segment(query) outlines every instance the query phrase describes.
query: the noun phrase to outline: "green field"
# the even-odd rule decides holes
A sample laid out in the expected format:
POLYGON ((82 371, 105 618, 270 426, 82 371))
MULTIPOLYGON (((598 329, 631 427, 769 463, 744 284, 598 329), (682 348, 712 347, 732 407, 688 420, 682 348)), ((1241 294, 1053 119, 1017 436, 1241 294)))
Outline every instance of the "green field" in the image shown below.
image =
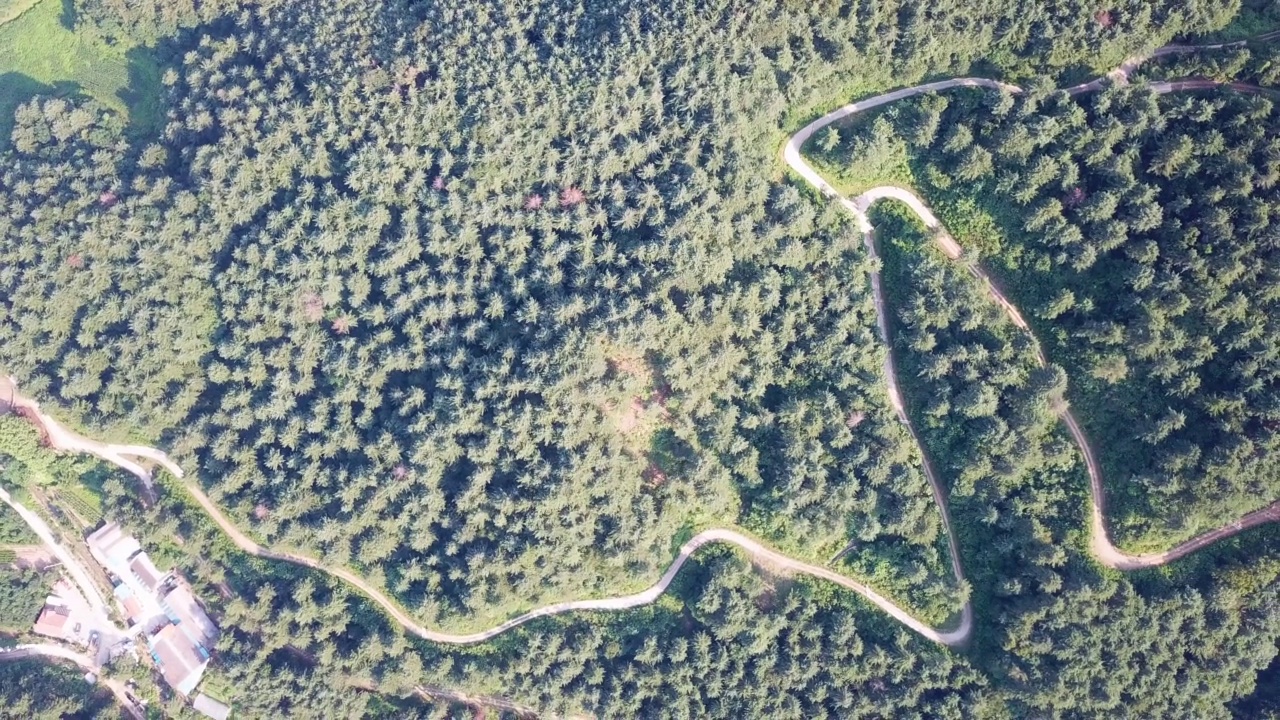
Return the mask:
POLYGON ((0 26, 12 21, 24 13, 39 2, 39 0, 0 0, 0 26))
POLYGON ((146 135, 157 127, 161 120, 158 101, 160 92, 158 64, 147 50, 124 38, 110 44, 89 25, 76 22, 70 0, 0 0, 0 54, 0 144, 7 144, 15 108, 36 94, 53 93, 60 95, 87 94, 128 117, 132 135, 146 135))

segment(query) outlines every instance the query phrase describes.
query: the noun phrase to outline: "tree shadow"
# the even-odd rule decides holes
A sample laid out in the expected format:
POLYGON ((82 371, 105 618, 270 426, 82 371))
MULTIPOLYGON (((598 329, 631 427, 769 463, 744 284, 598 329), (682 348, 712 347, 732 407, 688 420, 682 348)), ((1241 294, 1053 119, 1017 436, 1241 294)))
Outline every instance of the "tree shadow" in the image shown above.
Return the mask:
POLYGON ((78 14, 73 0, 61 0, 62 11, 60 17, 60 23, 66 30, 74 30, 78 19, 78 14))
POLYGON ((64 97, 81 93, 83 88, 78 83, 70 81, 59 81, 50 85, 36 80, 25 74, 16 72, 0 73, 0 149, 9 148, 10 138, 15 122, 15 113, 18 107, 37 95, 50 95, 64 97))
POLYGON ((145 140, 155 138, 163 127, 164 113, 161 106, 163 91, 160 66, 153 48, 137 47, 126 52, 128 75, 128 84, 116 94, 124 103, 128 111, 127 135, 132 140, 145 140))

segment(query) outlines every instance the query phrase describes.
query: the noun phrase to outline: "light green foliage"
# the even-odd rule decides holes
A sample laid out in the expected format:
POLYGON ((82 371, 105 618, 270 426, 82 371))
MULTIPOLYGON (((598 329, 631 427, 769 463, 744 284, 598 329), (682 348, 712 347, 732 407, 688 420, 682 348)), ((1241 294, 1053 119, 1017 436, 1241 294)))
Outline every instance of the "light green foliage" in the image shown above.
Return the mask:
POLYGON ((52 453, 41 449, 39 432, 30 422, 16 415, 4 414, 0 416, 0 452, 34 470, 47 471, 53 457, 52 453))
POLYGON ((54 495, 54 499, 57 504, 70 511, 81 523, 85 529, 95 528, 100 523, 103 517, 102 502, 100 497, 90 489, 79 483, 70 483, 63 487, 58 488, 54 495))
POLYGON ((72 3, 55 0, 41 0, 14 20, 0 25, 0 148, 7 145, 15 108, 36 93, 84 93, 128 118, 135 132, 144 136, 159 125, 159 70, 153 57, 128 39, 108 40, 90 26, 78 25, 65 13, 72 3))
POLYGON ((8 23, 19 17, 28 10, 36 5, 41 0, 0 0, 0 26, 8 23))

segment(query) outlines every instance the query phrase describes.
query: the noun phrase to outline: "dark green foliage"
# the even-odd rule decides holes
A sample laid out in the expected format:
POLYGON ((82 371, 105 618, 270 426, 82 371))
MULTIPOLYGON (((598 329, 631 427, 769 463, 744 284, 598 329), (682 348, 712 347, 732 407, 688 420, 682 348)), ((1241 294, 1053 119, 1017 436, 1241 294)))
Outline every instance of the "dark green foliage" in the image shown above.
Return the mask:
MULTIPOLYGON (((845 567, 939 621, 957 606, 937 517, 914 444, 886 406, 864 253, 844 212, 802 195, 776 172, 780 131, 848 89, 895 85, 985 60, 1018 71, 1111 62, 1180 30, 1208 30, 1229 16, 1230 2, 1122 2, 1103 24, 1089 3, 744 3, 555 5, 549 2, 303 0, 240 12, 207 29, 168 74, 170 121, 156 145, 131 146, 100 107, 46 99, 22 107, 0 174, 0 367, 61 414, 110 432, 160 438, 235 517, 269 545, 302 548, 382 582, 427 625, 481 626, 550 600, 636 590, 661 574, 676 539, 696 524, 741 524, 791 553, 823 560, 851 545, 845 567)), ((201 518, 173 501, 143 513, 114 476, 103 483, 109 515, 131 522, 196 580, 225 630, 217 658, 243 716, 400 716, 386 705, 423 682, 503 695, 550 712, 617 717, 1002 717, 1085 716, 1214 717, 1275 648, 1274 573, 1258 571, 1255 593, 1234 597, 1212 573, 1141 585, 1099 574, 1077 550, 1084 479, 1050 409, 1065 384, 1061 371, 1034 369, 1025 343, 955 270, 913 244, 885 271, 913 292, 894 295, 912 407, 951 485, 981 621, 972 658, 931 646, 822 583, 754 580, 730 554, 702 556, 668 600, 631 614, 550 618, 473 649, 410 642, 365 600, 315 574, 234 555, 201 518)), ((1132 262, 1166 273, 1144 241, 1178 213, 1155 181, 1112 188, 1105 183, 1148 172, 1164 122, 1142 95, 1103 97, 1142 122, 1130 131, 1061 97, 984 98, 1004 119, 975 121, 966 99, 903 111, 908 146, 938 154, 934 178, 1007 200, 1019 183, 994 184, 1012 166, 1037 181, 1028 232, 1052 231, 1046 248, 1009 240, 1008 263, 1057 270, 1036 308, 1079 336, 1101 303, 1084 232, 1132 245, 1132 262), (1060 194, 1087 180, 1099 190, 1062 218, 1060 194)), ((91 14, 157 33, 230 6, 99 2, 91 14)), ((832 151, 855 146, 889 170, 898 156, 886 122, 868 136, 828 137, 832 151)), ((1222 222, 1256 221, 1228 152, 1211 162, 1233 212, 1222 222)), ((1219 107, 1224 143, 1266 157, 1265 141, 1219 107)), ((1120 379, 1117 359, 1053 356, 1067 368, 1120 379)), ((1181 302, 1172 292, 1103 308, 1124 313, 1151 299, 1177 327, 1181 302)), ((1263 472, 1234 477, 1212 463, 1236 504, 1263 472)), ((1171 378, 1199 371, 1197 344, 1187 339, 1171 378)), ((1252 424, 1270 412, 1264 387, 1241 413, 1252 424)), ((1157 165, 1174 178, 1185 150, 1171 143, 1157 165)), ((1151 435, 1185 433, 1173 415, 1152 417, 1151 435)), ((1169 124, 1206 124, 1197 105, 1171 114, 1169 124)))
POLYGON ((120 717, 120 708, 115 704, 111 694, 104 688, 87 683, 79 669, 37 659, 0 662, 0 712, 6 717, 40 720, 96 719, 111 720, 120 717))
POLYGON ((975 649, 996 682, 998 696, 1015 717, 1228 717, 1224 703, 1251 691, 1255 674, 1273 658, 1280 627, 1280 566, 1268 552, 1205 561, 1209 572, 1188 573, 1172 582, 1154 577, 1131 580, 1104 575, 1084 556, 1078 529, 1084 524, 1085 482, 1076 451, 1052 410, 1066 383, 1061 368, 1038 369, 1028 337, 1007 320, 978 281, 931 246, 928 236, 896 214, 884 213, 875 217, 885 258, 885 282, 896 309, 895 344, 910 411, 952 489, 952 512, 959 527, 978 612, 988 620, 979 626, 975 649), (951 404, 944 423, 939 413, 943 404, 951 404), (1177 672, 1152 671, 1167 665, 1177 672))
POLYGON ((667 600, 629 613, 568 615, 539 621, 476 647, 437 646, 406 639, 373 606, 323 575, 237 555, 198 510, 164 491, 158 508, 145 509, 109 481, 110 512, 147 536, 181 539, 177 560, 223 627, 218 669, 237 692, 234 704, 267 715, 326 702, 346 713, 377 717, 380 705, 359 688, 376 686, 388 698, 406 697, 418 683, 498 696, 551 713, 606 716, 991 717, 1227 717, 1224 702, 1253 691, 1253 677, 1273 657, 1280 632, 1280 565, 1273 560, 1280 536, 1259 539, 1251 552, 1226 551, 1176 575, 1119 579, 1100 575, 1069 536, 1079 525, 1081 480, 1033 469, 977 485, 973 494, 954 503, 981 616, 974 647, 963 656, 924 642, 856 598, 809 579, 762 579, 745 569, 732 551, 708 549, 682 573, 667 600))
POLYGON ((959 174, 969 162, 964 154, 935 143, 920 174, 945 194, 970 196, 1005 224, 1007 238, 983 249, 1048 343, 1048 357, 1063 364, 1072 383, 1069 394, 1105 465, 1119 540, 1163 546, 1221 524, 1280 495, 1276 458, 1280 456, 1280 406, 1272 378, 1280 366, 1276 340, 1277 230, 1272 216, 1280 204, 1275 140, 1280 120, 1270 99, 1237 93, 1153 95, 1142 88, 1110 90, 1082 100, 1036 92, 1017 100, 1005 114, 991 113, 994 96, 950 102, 946 122, 967 129, 996 157, 996 166, 949 190, 936 181, 959 174))
MULTIPOLYGON (((26 524, 6 504, 0 507, 0 544, 25 544, 38 542, 37 538, 26 524)), ((7 486, 4 476, 0 474, 0 482, 7 486)))
POLYGON ((1251 720, 1274 720, 1280 717, 1280 652, 1278 652, 1270 665, 1257 675, 1255 692, 1242 698, 1231 706, 1235 718, 1251 720))
POLYGON ((33 570, 15 569, 0 566, 0 627, 13 629, 26 630, 35 620, 49 591, 49 583, 33 570))
POLYGON ((253 2, 249 0, 74 0, 76 23, 91 22, 109 36, 130 37, 143 42, 152 43, 161 38, 172 35, 181 29, 195 26, 247 8, 262 7, 276 1, 253 2))
POLYGON ((174 179, 161 174, 165 150, 147 147, 136 160, 128 156, 119 118, 92 101, 77 106, 61 99, 36 100, 18 109, 11 149, 0 166, 0 252, 6 260, 0 267, 0 345, 4 346, 6 372, 30 379, 23 390, 42 395, 56 377, 57 397, 80 415, 125 424, 131 431, 158 432, 194 402, 203 384, 197 362, 208 349, 210 324, 202 315, 212 289, 190 273, 215 248, 183 239, 201 237, 192 193, 176 189, 174 179))

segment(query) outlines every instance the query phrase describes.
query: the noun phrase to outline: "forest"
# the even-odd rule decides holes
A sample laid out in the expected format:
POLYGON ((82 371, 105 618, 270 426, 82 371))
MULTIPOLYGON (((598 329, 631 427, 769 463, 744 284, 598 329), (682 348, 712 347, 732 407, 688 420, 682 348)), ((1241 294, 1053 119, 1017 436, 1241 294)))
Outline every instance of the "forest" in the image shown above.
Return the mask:
POLYGON ((95 690, 94 686, 85 682, 80 671, 36 660, 0 661, 0 702, 7 717, 41 720, 65 720, 72 718, 79 720, 114 720, 120 716, 109 692, 104 690, 95 690))
MULTIPOLYGON (((1100 453, 1112 501, 1113 528, 1122 545, 1139 549, 1163 548, 1265 505, 1280 495, 1276 467, 1280 424, 1274 318, 1277 295, 1275 214, 1278 208, 1277 114, 1272 97, 1228 90, 1158 95, 1137 84, 1077 99, 1043 90, 1016 97, 993 94, 950 94, 910 103, 846 133, 826 154, 829 163, 861 146, 882 147, 889 158, 902 149, 909 158, 909 173, 951 213, 971 215, 957 236, 1004 280, 1016 304, 1032 311, 1028 316, 1050 359, 1061 363, 1059 385, 1071 378, 1068 395, 1100 453)), ((942 304, 920 309, 928 330, 942 304)), ((981 406, 985 398, 975 391, 961 401, 981 406)), ((923 351, 932 333, 911 344, 923 351)), ((944 370, 932 365, 923 371, 929 378, 944 370)), ((936 415, 946 397, 934 396, 936 415)), ((989 394, 999 380, 981 385, 989 394)), ((964 467, 981 468, 961 455, 964 467)), ((948 362, 934 353, 928 363, 948 362)))
MULTIPOLYGON (((1255 689, 1276 656, 1280 626, 1280 536, 1259 529, 1167 569, 1120 576, 1087 557, 1087 477, 1054 409, 1069 400, 1102 454, 1115 539, 1127 549, 1161 549, 1277 498, 1274 288, 1277 114, 1269 97, 1224 91, 1157 96, 1137 85, 1074 98, 1052 89, 1168 41, 1223 29, 1241 10, 1230 0, 1124 0, 1104 9, 1078 0, 931 4, 873 0, 577 4, 538 0, 214 2, 87 0, 74 18, 106 36, 164 45, 162 121, 150 136, 104 103, 72 93, 36 95, 17 108, 0 150, 0 369, 62 419, 104 438, 160 444, 258 542, 359 572, 431 628, 477 630, 552 601, 638 592, 659 577, 683 539, 706 527, 737 527, 788 553, 865 581, 933 625, 945 625, 969 599, 979 620, 973 647, 957 652, 933 646, 850 595, 817 581, 773 575, 730 550, 703 551, 662 601, 641 611, 544 619, 477 647, 453 648, 407 638, 361 595, 319 574, 238 554, 168 477, 156 507, 144 508, 134 479, 33 452, 9 460, 68 512, 126 521, 148 538, 180 538, 159 551, 194 577, 225 629, 215 665, 244 716, 442 717, 474 708, 413 692, 416 687, 466 688, 548 713, 646 717, 1224 717, 1275 702, 1255 689), (829 107, 930 76, 993 75, 1026 84, 1025 95, 961 91, 897 103, 877 120, 822 135, 823 157, 855 179, 912 182, 1025 308, 1051 364, 1038 368, 1031 343, 907 216, 875 210, 893 319, 890 348, 877 335, 868 257, 851 217, 783 174, 777 154, 784 137, 829 107), (927 454, 945 477, 969 582, 953 579, 940 515, 920 466, 927 454), (923 446, 897 420, 884 391, 883 367, 892 351, 923 446)), ((1272 52, 1260 44, 1207 60, 1163 61, 1144 72, 1272 81, 1272 52)))

